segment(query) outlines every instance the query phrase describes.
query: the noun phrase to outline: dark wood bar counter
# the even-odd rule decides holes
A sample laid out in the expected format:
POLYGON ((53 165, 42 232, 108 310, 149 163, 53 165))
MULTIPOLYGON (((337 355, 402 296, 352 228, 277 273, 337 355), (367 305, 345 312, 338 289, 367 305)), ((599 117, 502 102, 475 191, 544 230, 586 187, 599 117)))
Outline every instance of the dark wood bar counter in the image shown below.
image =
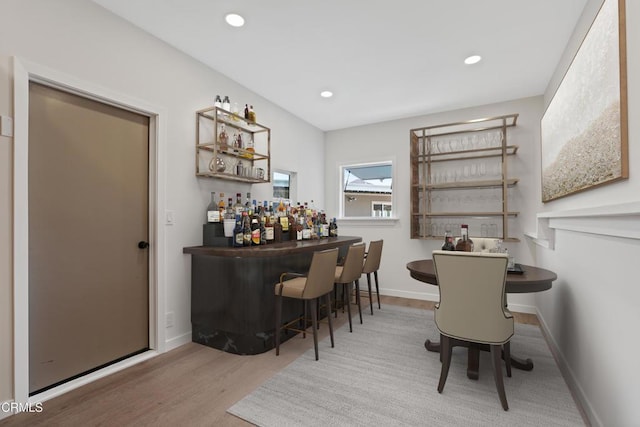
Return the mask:
MULTIPOLYGON (((183 253, 192 255, 191 304, 192 341, 235 354, 260 354, 275 347, 274 335, 275 309, 274 287, 283 272, 307 273, 314 252, 339 247, 341 257, 346 254, 348 246, 361 241, 360 237, 341 236, 314 240, 292 241, 261 246, 241 248, 201 246, 183 248, 183 253)), ((299 301, 284 299, 282 320, 286 322, 299 316, 302 308, 299 301)), ((291 336, 281 335, 283 341, 291 336)))

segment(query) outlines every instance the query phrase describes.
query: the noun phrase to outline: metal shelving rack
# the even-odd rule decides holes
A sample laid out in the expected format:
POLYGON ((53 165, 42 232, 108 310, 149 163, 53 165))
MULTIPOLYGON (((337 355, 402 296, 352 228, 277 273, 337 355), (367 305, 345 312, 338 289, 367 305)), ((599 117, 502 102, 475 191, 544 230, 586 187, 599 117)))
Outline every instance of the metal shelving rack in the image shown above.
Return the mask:
MULTIPOLYGON (((494 220, 500 222, 500 227, 496 225, 494 233, 486 232, 482 237, 500 238, 506 241, 519 241, 508 234, 509 219, 517 216, 518 212, 509 210, 508 189, 518 184, 518 178, 509 177, 507 167, 507 157, 517 154, 518 146, 508 144, 508 129, 516 125, 518 114, 507 115, 419 128, 410 130, 411 206, 411 239, 443 239, 444 232, 438 221, 457 218, 466 221, 481 221, 494 220), (437 199, 456 192, 466 192, 465 198, 471 199, 468 192, 473 191, 480 201, 490 189, 498 189, 501 200, 494 202, 495 209, 477 209, 473 206, 464 210, 460 204, 452 209, 448 205, 446 210, 442 209, 442 203, 437 203, 437 199), (496 173, 491 178, 479 172, 477 168, 484 168, 484 162, 495 162, 496 173)), ((480 229, 471 233, 480 237, 480 229)), ((451 230, 455 234, 458 230, 451 230)))
POLYGON ((270 182, 271 173, 270 166, 270 152, 271 132, 269 128, 218 107, 212 107, 196 111, 196 147, 195 154, 196 176, 254 183, 263 183, 270 182), (243 141, 253 141, 255 151, 251 152, 244 148, 234 147, 232 138, 234 134, 244 135, 243 141), (222 124, 228 129, 229 139, 226 147, 220 143, 220 133, 222 124), (239 161, 248 166, 242 169, 242 173, 238 173, 236 166, 239 161), (223 170, 216 168, 220 161, 224 166, 223 170), (260 168, 263 172, 261 177, 257 172, 260 168))

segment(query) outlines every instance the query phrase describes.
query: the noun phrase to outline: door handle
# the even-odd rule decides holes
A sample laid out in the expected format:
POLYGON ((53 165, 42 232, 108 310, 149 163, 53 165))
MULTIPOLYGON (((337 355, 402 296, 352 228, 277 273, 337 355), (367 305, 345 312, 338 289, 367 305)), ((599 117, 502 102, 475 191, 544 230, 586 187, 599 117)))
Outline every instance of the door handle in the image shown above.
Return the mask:
POLYGON ((149 247, 149 243, 145 241, 140 241, 138 244, 138 248, 143 249, 145 249, 149 247))

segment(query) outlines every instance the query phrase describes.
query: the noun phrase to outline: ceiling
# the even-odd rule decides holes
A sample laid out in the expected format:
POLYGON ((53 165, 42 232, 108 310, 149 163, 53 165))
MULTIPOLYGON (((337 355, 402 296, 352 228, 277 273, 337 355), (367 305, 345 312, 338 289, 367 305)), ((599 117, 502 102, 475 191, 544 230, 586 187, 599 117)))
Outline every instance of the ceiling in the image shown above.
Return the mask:
MULTIPOLYGON (((587 0, 315 0, 92 0, 304 120, 325 131, 538 95, 544 92, 587 0), (241 28, 233 28, 225 23, 224 16, 231 11, 243 15, 247 23, 241 28), (464 65, 463 60, 472 53, 482 55, 482 61, 474 65, 464 65), (325 89, 334 92, 333 98, 324 99, 318 94, 325 89)), ((261 100, 240 100, 241 104, 253 102, 259 115, 261 100)))

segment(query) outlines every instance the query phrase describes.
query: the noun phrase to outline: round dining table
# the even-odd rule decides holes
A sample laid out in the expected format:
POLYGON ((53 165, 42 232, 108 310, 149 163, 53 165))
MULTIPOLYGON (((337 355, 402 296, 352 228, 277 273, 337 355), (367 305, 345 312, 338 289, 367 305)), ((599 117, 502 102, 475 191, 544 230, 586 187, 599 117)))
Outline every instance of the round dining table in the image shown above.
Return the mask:
MULTIPOLYGON (((529 265, 517 264, 518 270, 507 274, 506 285, 506 293, 524 293, 539 292, 547 290, 552 287, 552 282, 557 279, 556 273, 545 269, 529 265)), ((409 262, 406 266, 410 273, 411 277, 419 281, 432 285, 438 286, 437 278, 432 259, 422 259, 409 262)), ((479 366, 479 350, 483 349, 481 345, 471 345, 471 343, 459 341, 454 345, 469 347, 469 352, 468 359, 467 376, 472 379, 477 379, 479 366)), ((516 356, 512 352, 510 356, 511 364, 514 368, 529 371, 533 369, 533 362, 530 358, 523 359, 516 356)), ((429 351, 440 352, 440 345, 439 341, 432 341, 428 338, 425 342, 425 348, 429 351)))

